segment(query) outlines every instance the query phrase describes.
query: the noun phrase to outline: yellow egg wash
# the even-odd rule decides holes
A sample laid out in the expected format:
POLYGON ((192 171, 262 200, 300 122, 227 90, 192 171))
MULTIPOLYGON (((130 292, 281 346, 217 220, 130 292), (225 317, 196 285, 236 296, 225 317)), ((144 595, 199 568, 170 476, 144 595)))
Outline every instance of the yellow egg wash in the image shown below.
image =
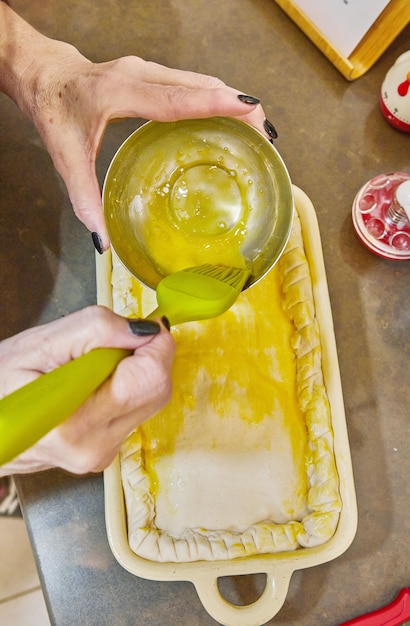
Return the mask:
MULTIPOLYGON (((300 221, 296 214, 291 236, 280 261, 260 282, 241 294, 232 308, 220 317, 207 321, 186 323, 172 328, 177 347, 173 370, 173 394, 170 403, 127 438, 120 451, 122 479, 126 504, 130 548, 137 554, 149 560, 170 562, 235 559, 253 555, 281 552, 320 545, 332 537, 338 524, 341 507, 337 469, 334 457, 330 407, 322 375, 320 331, 315 312, 311 274, 304 252, 300 221)), ((128 303, 132 314, 145 316, 153 309, 154 292, 142 286, 116 266, 122 289, 116 300, 116 310, 128 303)))
MULTIPOLYGON (((207 321, 184 324, 173 329, 177 349, 173 372, 173 392, 171 401, 165 408, 141 426, 145 464, 154 492, 158 492, 157 462, 185 447, 219 450, 226 454, 236 454, 245 448, 249 450, 272 449, 275 454, 275 447, 290 444, 293 464, 298 477, 296 488, 299 492, 301 500, 306 497, 307 486, 306 467, 307 431, 297 398, 295 380, 295 357, 289 345, 295 328, 282 308, 277 267, 273 269, 263 280, 242 294, 232 308, 220 317, 207 321), (287 441, 281 442, 284 431, 287 441)), ((141 286, 135 282, 133 293, 137 299, 141 286)))
POLYGON ((147 219, 143 220, 139 228, 139 235, 147 244, 153 264, 158 268, 166 268, 166 273, 172 273, 180 269, 205 263, 224 265, 241 268, 245 267, 245 261, 240 251, 247 233, 247 214, 250 209, 245 195, 237 183, 235 172, 228 172, 222 167, 211 163, 203 164, 193 164, 187 171, 182 167, 177 169, 158 187, 149 190, 149 195, 145 200, 147 219), (171 256, 169 250, 178 251, 171 256))
POLYGON ((211 132, 205 137, 193 128, 179 129, 177 137, 171 132, 158 136, 136 156, 136 161, 125 182, 120 211, 124 211, 129 221, 129 240, 137 242, 136 249, 142 248, 150 264, 161 275, 173 273, 181 269, 206 263, 242 268, 252 265, 268 241, 277 219, 277 193, 271 177, 262 174, 267 165, 259 151, 238 143, 237 138, 225 133, 211 132))

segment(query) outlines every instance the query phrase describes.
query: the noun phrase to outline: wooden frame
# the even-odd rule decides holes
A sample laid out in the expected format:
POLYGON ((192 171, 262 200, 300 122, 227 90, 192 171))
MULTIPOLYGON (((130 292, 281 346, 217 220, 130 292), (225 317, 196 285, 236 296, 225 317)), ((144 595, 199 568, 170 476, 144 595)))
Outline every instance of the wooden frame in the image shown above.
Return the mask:
POLYGON ((363 75, 377 60, 398 35, 410 22, 410 0, 391 0, 353 51, 349 57, 342 56, 316 26, 292 0, 274 0, 296 24, 335 66, 347 80, 353 80, 363 75))

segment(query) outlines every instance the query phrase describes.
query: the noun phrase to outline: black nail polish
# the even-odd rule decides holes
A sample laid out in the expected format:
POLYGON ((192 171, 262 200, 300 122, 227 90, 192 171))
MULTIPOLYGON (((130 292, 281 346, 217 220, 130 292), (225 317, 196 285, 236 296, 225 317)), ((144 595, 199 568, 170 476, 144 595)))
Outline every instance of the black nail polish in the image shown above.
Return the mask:
POLYGON ((277 132, 275 128, 271 122, 269 120, 265 119, 264 122, 264 128, 267 133, 272 139, 276 139, 278 136, 277 132))
POLYGON ((163 324, 168 331, 170 331, 171 325, 170 327, 170 323, 167 317, 166 316, 162 316, 161 320, 163 324))
POLYGON ((95 246, 95 248, 100 255, 102 255, 104 251, 103 249, 102 242, 101 238, 97 232, 92 232, 91 234, 94 246, 95 246))
POLYGON ((151 320, 139 319, 129 319, 128 324, 131 331, 134 335, 141 336, 146 336, 155 335, 159 333, 161 329, 160 325, 155 321, 151 320))
POLYGON ((252 96, 243 94, 239 94, 238 97, 239 100, 247 104, 252 105, 256 105, 260 103, 260 99, 257 98, 252 96))

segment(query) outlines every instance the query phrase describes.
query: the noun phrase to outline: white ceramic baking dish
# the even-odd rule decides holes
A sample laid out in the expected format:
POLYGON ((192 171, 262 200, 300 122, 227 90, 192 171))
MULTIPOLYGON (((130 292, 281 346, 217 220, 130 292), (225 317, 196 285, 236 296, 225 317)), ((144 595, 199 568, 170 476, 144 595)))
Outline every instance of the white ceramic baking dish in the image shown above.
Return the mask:
MULTIPOLYGON (((334 437, 334 453, 339 481, 339 490, 342 505, 338 525, 332 538, 320 546, 303 548, 293 551, 252 556, 230 560, 183 562, 154 562, 141 557, 133 552, 128 544, 126 511, 118 456, 104 474, 105 506, 107 533, 112 552, 120 564, 131 573, 144 579, 167 581, 190 581, 194 584, 203 606, 214 619, 226 626, 260 626, 274 617, 284 603, 292 574, 296 570, 311 567, 334 559, 347 550, 354 538, 357 526, 357 510, 352 468, 332 318, 319 231, 314 207, 304 192, 294 187, 295 205, 301 221, 305 252, 310 268, 317 319, 320 329, 323 375, 331 410, 331 420, 334 437), (218 586, 218 577, 264 573, 267 575, 265 588, 258 601, 246 606, 233 605, 221 596, 218 586)), ((109 254, 97 257, 97 275, 98 303, 112 307, 111 284, 111 258, 109 254)))

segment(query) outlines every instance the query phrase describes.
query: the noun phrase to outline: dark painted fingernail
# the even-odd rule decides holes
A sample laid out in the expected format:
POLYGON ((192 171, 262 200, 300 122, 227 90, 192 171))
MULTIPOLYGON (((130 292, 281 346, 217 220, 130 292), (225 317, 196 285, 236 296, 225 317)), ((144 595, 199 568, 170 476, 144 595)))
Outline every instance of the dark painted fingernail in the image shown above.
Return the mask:
POLYGON ((257 98, 252 96, 243 94, 239 94, 238 97, 238 98, 240 101, 250 105, 256 105, 260 103, 260 99, 257 98))
POLYGON ((155 335, 160 333, 161 328, 159 323, 155 321, 142 319, 129 319, 128 324, 131 331, 134 335, 141 336, 146 336, 155 335))
POLYGON ((168 331, 170 331, 171 325, 170 327, 170 323, 167 317, 166 316, 162 316, 161 320, 163 324, 168 331))
POLYGON ((97 232, 92 232, 91 234, 93 243, 95 247, 95 248, 100 255, 102 255, 104 251, 101 238, 97 232))
POLYGON ((264 122, 264 128, 267 133, 270 137, 272 139, 276 139, 278 136, 277 132, 275 128, 271 122, 269 120, 265 119, 264 122))

